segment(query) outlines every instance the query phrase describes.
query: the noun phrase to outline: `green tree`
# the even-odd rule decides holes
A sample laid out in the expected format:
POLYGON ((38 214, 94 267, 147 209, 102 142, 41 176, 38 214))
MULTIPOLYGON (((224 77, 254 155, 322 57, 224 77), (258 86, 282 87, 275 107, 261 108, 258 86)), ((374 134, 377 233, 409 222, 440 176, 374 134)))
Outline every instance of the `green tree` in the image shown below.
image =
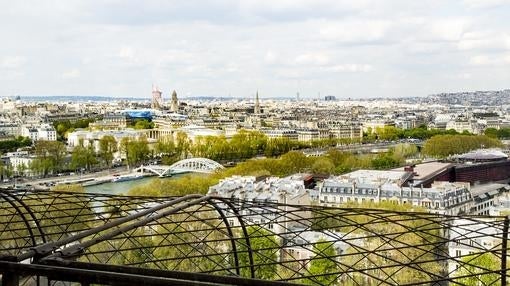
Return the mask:
POLYGON ((118 151, 118 144, 116 140, 113 136, 109 135, 106 135, 99 139, 99 150, 98 155, 100 159, 104 164, 105 166, 110 167, 111 167, 114 156, 114 153, 118 151))
POLYGON ((400 162, 394 158, 394 157, 389 154, 382 154, 384 155, 379 155, 373 159, 372 160, 372 165, 374 169, 380 170, 393 168, 399 166, 400 162))
POLYGON ((304 155, 303 152, 297 151, 290 151, 280 157, 280 163, 282 168, 285 173, 290 173, 290 174, 304 171, 308 168, 311 167, 309 165, 310 159, 304 155))
POLYGON ((489 273, 487 272, 499 270, 501 265, 500 259, 491 253, 477 253, 464 257, 459 264, 459 267, 455 273, 455 276, 461 277, 462 276, 469 276, 453 280, 457 283, 468 286, 489 285, 496 285, 501 278, 500 273, 489 273))
POLYGON ((246 244, 244 238, 239 241, 238 257, 241 270, 241 276, 251 278, 251 273, 249 256, 248 252, 251 251, 254 265, 255 267, 255 278, 259 279, 270 280, 274 279, 277 275, 278 253, 280 246, 275 235, 267 230, 259 226, 247 226, 247 231, 250 243, 250 249, 246 244))
POLYGON ((62 142, 54 141, 41 141, 43 140, 35 142, 35 155, 38 157, 33 161, 32 168, 35 172, 45 175, 52 172, 57 172, 63 169, 64 159, 67 153, 65 147, 65 146, 62 142))
POLYGON ((309 276, 315 276, 305 279, 304 283, 308 285, 334 285, 337 279, 340 268, 336 260, 337 253, 334 246, 334 242, 329 242, 323 239, 321 239, 314 244, 313 248, 313 252, 316 255, 309 261, 309 276))
POLYGON ((488 128, 484 130, 484 135, 485 135, 491 138, 498 138, 498 130, 495 128, 488 128))
POLYGON ((354 270, 353 274, 342 277, 355 285, 372 285, 377 284, 381 281, 390 281, 397 285, 418 283, 436 278, 434 273, 439 273, 442 268, 441 264, 437 262, 435 253, 442 253, 446 250, 441 248, 445 242, 441 237, 439 224, 440 218, 433 218, 426 216, 422 218, 416 216, 416 212, 423 212, 422 208, 404 204, 395 204, 391 202, 365 202, 361 203, 350 201, 341 207, 348 209, 361 208, 369 210, 389 210, 383 219, 377 215, 360 214, 356 212, 348 213, 343 212, 341 216, 335 215, 337 211, 333 210, 329 211, 331 215, 326 215, 322 212, 314 215, 312 228, 318 230, 330 229, 346 233, 350 233, 365 237, 362 248, 350 247, 343 254, 341 263, 350 266, 348 270, 354 270), (406 267, 405 263, 414 263, 419 268, 406 267), (385 267, 385 271, 380 271, 381 267, 385 267), (420 247, 410 247, 408 246, 420 245, 420 247))
POLYGON ((335 168, 335 166, 332 161, 327 157, 318 157, 312 165, 311 170, 313 173, 318 174, 330 174, 334 172, 335 168))
POLYGON ((32 140, 28 137, 19 136, 14 139, 10 140, 6 140, 0 141, 0 152, 4 153, 5 152, 11 152, 16 150, 19 148, 30 146, 32 145, 32 140))
POLYGON ((134 166, 138 164, 143 163, 148 159, 150 152, 148 145, 148 141, 145 136, 141 136, 137 139, 130 138, 125 136, 121 141, 121 150, 125 155, 128 166, 134 166))
POLYGON ((376 135, 377 133, 379 139, 382 140, 395 140, 399 138, 399 134, 400 130, 397 128, 393 126, 386 126, 384 127, 377 127, 376 130, 376 135))
POLYGON ((433 157, 446 157, 455 154, 460 154, 481 148, 501 147, 502 145, 499 140, 482 135, 475 136, 469 135, 437 135, 427 140, 423 148, 423 153, 424 153, 433 157))
POLYGON ((135 120, 133 125, 134 129, 150 129, 154 128, 154 123, 146 119, 143 119, 139 120, 135 120))
POLYGON ((71 163, 70 161, 71 168, 76 170, 81 169, 85 169, 89 170, 98 163, 94 149, 93 145, 90 144, 86 147, 80 145, 76 146, 73 150, 71 156, 71 163))
POLYGON ((187 157, 189 153, 191 144, 187 134, 181 131, 178 131, 175 135, 175 146, 176 156, 181 159, 183 159, 187 157))

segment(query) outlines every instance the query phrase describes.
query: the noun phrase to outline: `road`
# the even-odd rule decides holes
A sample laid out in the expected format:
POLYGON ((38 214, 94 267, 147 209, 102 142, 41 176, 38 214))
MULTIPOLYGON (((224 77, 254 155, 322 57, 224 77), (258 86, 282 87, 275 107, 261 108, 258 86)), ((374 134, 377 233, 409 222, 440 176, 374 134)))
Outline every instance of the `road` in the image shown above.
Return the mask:
POLYGON ((87 173, 70 175, 56 176, 41 178, 19 178, 6 183, 1 183, 0 187, 12 187, 15 185, 42 185, 48 183, 56 183, 60 182, 77 180, 82 179, 88 179, 106 177, 111 176, 114 174, 123 174, 128 173, 127 167, 123 166, 107 170, 99 171, 100 172, 87 173))

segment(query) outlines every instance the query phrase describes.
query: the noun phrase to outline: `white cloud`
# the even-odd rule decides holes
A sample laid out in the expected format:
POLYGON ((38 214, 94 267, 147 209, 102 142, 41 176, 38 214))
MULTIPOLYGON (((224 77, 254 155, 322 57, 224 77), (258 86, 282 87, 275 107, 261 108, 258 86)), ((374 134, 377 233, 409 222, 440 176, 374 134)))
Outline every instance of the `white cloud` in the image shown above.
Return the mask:
POLYGON ((298 65, 316 65, 321 66, 326 65, 330 63, 330 59, 329 58, 326 54, 322 53, 304 53, 306 54, 301 54, 297 56, 294 60, 294 63, 298 65))
POLYGON ((319 29, 319 34, 323 39, 336 41, 342 43, 350 43, 354 44, 359 43, 368 43, 383 40, 387 34, 393 22, 386 20, 377 20, 379 21, 371 20, 363 21, 355 20, 346 21, 324 22, 319 29))
POLYGON ((469 64, 475 66, 502 66, 510 64, 510 53, 502 53, 504 54, 490 55, 486 55, 484 54, 471 57, 469 61, 469 64))
POLYGON ((26 58, 21 56, 5 56, 7 57, 3 57, 0 61, 0 67, 2 68, 11 69, 15 69, 19 68, 26 62, 26 58))
POLYGON ((335 72, 369 72, 374 70, 373 66, 368 64, 344 64, 340 65, 335 65, 331 67, 326 68, 325 70, 335 72))
POLYGON ((449 18, 447 19, 430 19, 431 21, 425 25, 424 34, 425 38, 429 40, 452 41, 457 41, 461 39, 463 35, 469 28, 471 24, 468 18, 449 18))
POLYGON ((131 47, 123 47, 119 50, 118 55, 121 58, 129 59, 130 60, 134 59, 135 55, 135 50, 131 47))
POLYGON ((146 93, 154 81, 164 90, 176 89, 180 93, 244 96, 258 87, 264 87, 268 96, 293 95, 298 88, 303 96, 316 94, 319 87, 329 94, 348 94, 353 97, 423 95, 442 88, 463 90, 469 77, 469 89, 508 85, 508 78, 497 76, 508 66, 510 47, 510 7, 503 5, 509 1, 491 0, 442 1, 438 0, 420 1, 398 0, 387 1, 369 0, 283 0, 151 1, 147 3, 134 0, 86 1, 78 0, 55 6, 37 2, 10 1, 0 9, 0 33, 2 40, 0 47, 0 97, 14 90, 20 94, 100 94, 116 96, 139 96, 146 93), (30 77, 30 84, 26 84, 26 77, 11 77, 17 71, 30 77), (400 80, 400 75, 405 75, 405 80, 400 80), (5 28, 15 26, 15 30, 5 28))
POLYGON ((80 72, 78 69, 74 68, 75 69, 68 70, 61 74, 61 77, 64 79, 70 79, 79 78, 81 73, 80 72))
POLYGON ((510 34, 497 32, 483 31, 481 32, 474 32, 465 34, 462 38, 458 43, 458 48, 461 50, 467 50, 465 51, 474 50, 480 51, 503 50, 510 50, 510 34))
POLYGON ((469 8, 472 9, 481 9, 492 8, 504 5, 510 5, 510 0, 464 0, 464 4, 469 8))
POLYGON ((274 64, 277 62, 278 58, 278 56, 272 51, 267 51, 264 57, 264 62, 269 65, 274 64))

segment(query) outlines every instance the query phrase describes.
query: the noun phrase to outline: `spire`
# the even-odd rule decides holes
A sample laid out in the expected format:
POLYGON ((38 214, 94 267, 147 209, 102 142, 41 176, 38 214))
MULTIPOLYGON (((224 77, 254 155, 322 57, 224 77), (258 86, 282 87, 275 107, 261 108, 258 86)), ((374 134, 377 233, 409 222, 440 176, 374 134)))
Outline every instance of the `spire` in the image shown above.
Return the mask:
POLYGON ((177 113, 179 111, 178 108, 178 100, 176 91, 175 90, 172 92, 171 99, 171 104, 170 108, 171 112, 177 113))
POLYGON ((163 104, 162 93, 159 89, 158 87, 153 84, 152 85, 152 97, 151 108, 154 109, 161 109, 163 104))
POLYGON ((256 93, 255 103, 254 112, 255 114, 259 114, 261 113, 260 106, 258 91, 258 89, 256 93))

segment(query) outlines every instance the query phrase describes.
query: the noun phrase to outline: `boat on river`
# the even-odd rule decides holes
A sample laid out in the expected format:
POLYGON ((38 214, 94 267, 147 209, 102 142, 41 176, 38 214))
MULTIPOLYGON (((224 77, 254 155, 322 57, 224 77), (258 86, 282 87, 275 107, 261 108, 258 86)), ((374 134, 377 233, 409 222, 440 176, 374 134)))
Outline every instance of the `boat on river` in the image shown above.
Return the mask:
POLYGON ((114 176, 114 178, 110 181, 113 182, 119 182, 135 180, 140 179, 144 177, 142 174, 128 174, 126 175, 122 175, 114 176))

